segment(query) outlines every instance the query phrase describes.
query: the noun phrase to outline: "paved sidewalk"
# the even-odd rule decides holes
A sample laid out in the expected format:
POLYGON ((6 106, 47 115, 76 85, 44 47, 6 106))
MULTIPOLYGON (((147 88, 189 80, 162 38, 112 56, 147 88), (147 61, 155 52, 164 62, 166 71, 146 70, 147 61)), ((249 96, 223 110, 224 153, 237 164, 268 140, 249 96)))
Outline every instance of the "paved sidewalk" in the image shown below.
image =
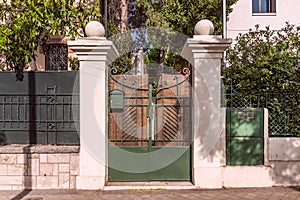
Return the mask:
POLYGON ((168 199, 175 200, 185 199, 190 200, 238 200, 252 200, 257 199, 261 200, 265 199, 276 200, 300 200, 300 188, 274 187, 270 188, 252 188, 230 189, 216 189, 206 190, 202 189, 198 190, 130 190, 108 191, 89 191, 67 190, 44 190, 22 191, 0 191, 0 200, 6 200, 8 199, 13 200, 66 200, 114 200, 120 199, 125 200, 143 200, 141 199, 166 200, 168 199))

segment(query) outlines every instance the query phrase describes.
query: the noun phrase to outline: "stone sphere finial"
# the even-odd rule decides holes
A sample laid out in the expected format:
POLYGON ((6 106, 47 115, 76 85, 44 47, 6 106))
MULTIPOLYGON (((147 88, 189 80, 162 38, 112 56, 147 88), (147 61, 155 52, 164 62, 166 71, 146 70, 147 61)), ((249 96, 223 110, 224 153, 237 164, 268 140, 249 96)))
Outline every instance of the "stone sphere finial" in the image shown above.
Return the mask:
POLYGON ((101 23, 97 21, 92 21, 88 22, 88 23, 85 28, 85 32, 87 37, 104 37, 105 33, 105 29, 101 23))
POLYGON ((201 20, 195 25, 194 32, 195 35, 212 35, 214 32, 214 27, 213 23, 209 20, 208 19, 204 19, 202 20, 201 20))

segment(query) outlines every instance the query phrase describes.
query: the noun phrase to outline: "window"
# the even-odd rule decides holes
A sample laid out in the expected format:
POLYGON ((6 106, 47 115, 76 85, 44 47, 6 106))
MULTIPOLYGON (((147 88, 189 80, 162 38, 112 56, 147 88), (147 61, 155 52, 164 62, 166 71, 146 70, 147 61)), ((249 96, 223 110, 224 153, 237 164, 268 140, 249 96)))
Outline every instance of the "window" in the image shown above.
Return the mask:
POLYGON ((276 13, 276 0, 252 0, 252 13, 276 13))
POLYGON ((67 70, 68 68, 68 48, 66 44, 49 44, 51 45, 47 45, 46 62, 46 70, 67 70))

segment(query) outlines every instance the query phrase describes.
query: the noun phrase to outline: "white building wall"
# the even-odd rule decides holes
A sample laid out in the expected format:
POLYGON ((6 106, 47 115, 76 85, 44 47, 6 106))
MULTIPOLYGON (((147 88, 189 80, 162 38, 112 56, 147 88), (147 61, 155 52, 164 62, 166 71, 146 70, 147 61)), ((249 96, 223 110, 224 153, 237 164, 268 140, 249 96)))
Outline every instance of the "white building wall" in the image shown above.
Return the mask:
POLYGON ((277 30, 285 26, 285 22, 289 21, 291 24, 295 24, 300 25, 300 14, 299 10, 300 6, 300 0, 276 0, 276 13, 272 13, 252 14, 252 0, 239 0, 233 7, 233 11, 229 15, 229 20, 227 24, 227 32, 228 38, 236 39, 239 33, 243 33, 247 32, 250 28, 255 30, 255 24, 259 24, 261 29, 265 28, 266 26, 270 26, 270 29, 277 30))

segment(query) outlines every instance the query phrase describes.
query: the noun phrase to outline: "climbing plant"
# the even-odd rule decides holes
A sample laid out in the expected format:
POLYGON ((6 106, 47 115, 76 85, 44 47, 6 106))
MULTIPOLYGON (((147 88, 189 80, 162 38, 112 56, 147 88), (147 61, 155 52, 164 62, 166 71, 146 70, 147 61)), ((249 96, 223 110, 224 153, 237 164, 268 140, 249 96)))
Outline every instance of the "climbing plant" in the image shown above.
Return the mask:
POLYGON ((22 78, 22 72, 28 63, 36 60, 36 52, 39 46, 45 51, 47 39, 52 35, 58 35, 73 38, 79 35, 78 29, 83 27, 91 20, 100 18, 100 12, 99 5, 96 3, 88 4, 86 0, 26 0, 4 1, 0 5, 0 51, 2 55, 1 70, 16 70, 18 79, 22 78))

